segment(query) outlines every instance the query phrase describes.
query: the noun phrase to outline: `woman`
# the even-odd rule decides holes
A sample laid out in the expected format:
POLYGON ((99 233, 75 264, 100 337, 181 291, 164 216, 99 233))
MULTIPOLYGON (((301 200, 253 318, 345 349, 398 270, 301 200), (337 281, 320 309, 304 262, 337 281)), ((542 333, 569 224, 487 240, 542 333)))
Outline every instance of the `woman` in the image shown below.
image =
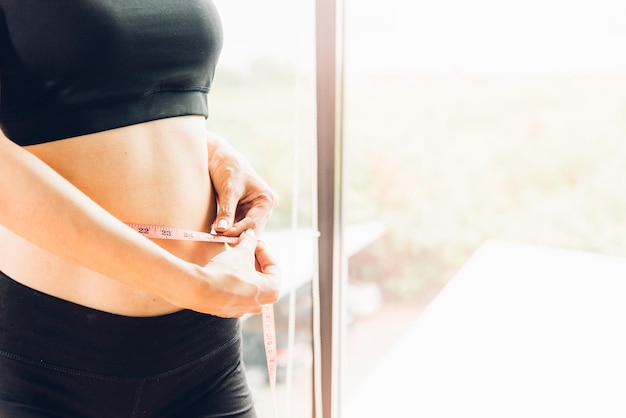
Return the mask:
POLYGON ((260 312, 262 305, 276 301, 279 284, 276 263, 255 235, 263 226, 276 201, 271 190, 224 140, 205 131, 208 92, 221 46, 221 29, 218 15, 210 0, 129 0, 114 2, 107 0, 0 0, 0 239, 0 417, 254 417, 254 411, 241 366, 239 316, 260 312), (124 224, 145 223, 203 231, 215 228, 226 235, 242 235, 237 245, 148 240, 124 224), (220 221, 216 222, 218 196, 220 221))

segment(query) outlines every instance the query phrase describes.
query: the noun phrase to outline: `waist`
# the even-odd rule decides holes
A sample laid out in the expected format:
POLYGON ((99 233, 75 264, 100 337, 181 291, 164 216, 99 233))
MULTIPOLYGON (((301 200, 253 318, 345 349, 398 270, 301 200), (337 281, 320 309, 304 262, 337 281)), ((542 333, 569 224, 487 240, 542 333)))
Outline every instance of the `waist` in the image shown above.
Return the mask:
MULTIPOLYGON (((209 231, 216 212, 215 199, 209 175, 204 118, 192 116, 159 120, 79 137, 32 146, 25 148, 49 165, 92 199, 123 222, 163 225, 199 231, 209 231)), ((93 308, 129 316, 150 316, 172 312, 175 308, 154 295, 139 291, 83 268, 38 248, 0 227, 0 269, 22 284, 60 298, 93 308)), ((155 240, 157 244, 181 258, 201 265, 207 263, 211 257, 225 249, 224 244, 155 240)))
POLYGON ((203 230, 209 227, 215 214, 215 204, 208 169, 208 155, 204 118, 192 116, 158 120, 78 137, 31 146, 25 148, 50 166, 87 195, 121 220, 128 222, 141 222, 203 230))

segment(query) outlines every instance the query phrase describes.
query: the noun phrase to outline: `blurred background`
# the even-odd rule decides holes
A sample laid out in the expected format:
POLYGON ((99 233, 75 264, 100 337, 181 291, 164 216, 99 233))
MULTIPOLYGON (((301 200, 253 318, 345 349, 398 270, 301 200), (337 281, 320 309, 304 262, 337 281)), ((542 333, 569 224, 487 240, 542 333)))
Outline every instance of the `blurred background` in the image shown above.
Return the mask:
MULTIPOLYGON (((492 238, 626 256, 626 192, 626 3, 619 0, 499 0, 386 1, 344 0, 344 203, 349 266, 345 332, 348 354, 343 357, 342 394, 347 397, 379 359, 482 242, 492 238)), ((229 138, 277 192, 281 198, 265 236, 283 264, 285 276, 284 296, 276 307, 279 354, 278 409, 282 417, 311 417, 311 288, 314 239, 311 230, 315 188, 315 103, 314 2, 310 0, 216 0, 224 24, 224 49, 210 98, 209 128, 229 138), (290 325, 296 334, 289 339, 290 325)), ((245 360, 261 418, 272 416, 273 410, 267 384, 259 318, 246 319, 245 360)))

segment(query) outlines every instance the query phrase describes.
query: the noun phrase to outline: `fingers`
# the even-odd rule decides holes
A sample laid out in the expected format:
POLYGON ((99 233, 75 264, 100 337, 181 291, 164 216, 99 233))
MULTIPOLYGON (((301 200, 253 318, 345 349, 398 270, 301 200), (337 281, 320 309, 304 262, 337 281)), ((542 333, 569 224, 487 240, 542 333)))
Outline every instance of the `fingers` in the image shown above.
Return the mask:
POLYGON ((243 248, 247 252, 251 254, 256 251, 257 243, 257 239, 254 230, 248 229, 243 232, 240 236, 240 241, 236 244, 237 248, 243 248))
POLYGON ((271 216, 272 210, 276 207, 278 200, 275 193, 270 188, 262 189, 256 187, 254 192, 249 191, 244 195, 235 189, 225 188, 218 196, 218 215, 214 225, 215 230, 220 233, 231 236, 237 236, 247 229, 254 229, 259 234, 271 216))
POLYGON ((280 269, 276 261, 269 252, 264 242, 262 241, 258 241, 255 251, 256 265, 258 271, 265 276, 265 279, 269 281, 268 286, 264 291, 260 291, 257 297, 258 302, 262 305, 274 303, 279 299, 281 275, 280 269))
POLYGON ((259 235, 270 218, 273 210, 276 206, 277 200, 272 191, 267 193, 258 193, 255 198, 245 201, 239 202, 237 209, 236 220, 227 234, 237 236, 243 231, 247 229, 254 229, 259 235))
POLYGON ((253 230, 258 232, 254 219, 249 217, 245 217, 234 223, 225 234, 235 236, 239 235, 244 231, 249 230, 253 230))
POLYGON ((231 250, 222 252, 212 258, 206 266, 210 272, 209 286, 193 292, 194 302, 201 306, 200 311, 224 317, 240 317, 246 314, 257 314, 261 312, 263 305, 275 303, 279 299, 280 289, 280 271, 277 262, 268 250, 264 242, 257 240, 257 236, 253 230, 245 230, 238 242, 231 250))
MULTIPOLYGON (((226 190, 226 192, 218 196, 218 214, 214 224, 214 229, 220 233, 225 233, 229 231, 233 225, 237 206, 239 198, 229 190, 226 190)), ((242 229, 240 232, 234 235, 238 235, 245 230, 242 229)))
POLYGON ((269 218, 270 209, 266 209, 266 205, 260 202, 248 209, 249 205, 236 200, 230 195, 224 203, 218 197, 218 213, 214 227, 217 232, 230 236, 238 236, 245 231, 249 229, 253 229, 259 232, 258 227, 264 216, 269 218))
POLYGON ((257 244, 255 250, 256 263, 260 270, 260 272, 271 275, 275 275, 279 273, 279 269, 278 264, 274 258, 270 253, 267 248, 266 244, 262 241, 257 241, 257 244))
POLYGON ((276 195, 254 170, 246 159, 242 156, 223 139, 211 133, 207 133, 207 145, 209 153, 209 172, 218 202, 218 214, 213 226, 215 231, 229 236, 235 236, 247 229, 254 229, 259 233, 267 221, 278 200, 276 195))

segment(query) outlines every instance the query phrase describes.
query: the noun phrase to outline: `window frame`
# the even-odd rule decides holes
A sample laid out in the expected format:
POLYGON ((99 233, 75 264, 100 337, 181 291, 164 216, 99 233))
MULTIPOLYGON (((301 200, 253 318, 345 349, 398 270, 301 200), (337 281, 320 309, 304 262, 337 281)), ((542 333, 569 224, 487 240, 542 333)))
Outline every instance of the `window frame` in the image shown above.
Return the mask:
POLYGON ((339 0, 315 0, 316 86, 317 204, 317 213, 314 218, 315 226, 319 232, 316 271, 312 288, 314 304, 313 391, 313 418, 339 418, 341 399, 341 356, 344 345, 343 318, 343 298, 347 268, 343 246, 343 48, 343 3, 339 0))

